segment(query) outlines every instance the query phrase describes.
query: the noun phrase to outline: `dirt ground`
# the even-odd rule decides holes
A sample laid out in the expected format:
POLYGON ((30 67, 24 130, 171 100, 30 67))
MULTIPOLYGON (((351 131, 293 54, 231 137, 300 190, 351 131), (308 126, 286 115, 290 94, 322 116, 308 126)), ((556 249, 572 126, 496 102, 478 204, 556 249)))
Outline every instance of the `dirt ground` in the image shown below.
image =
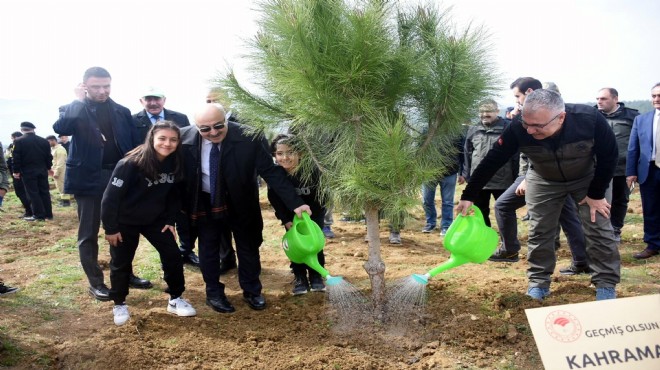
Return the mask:
MULTIPOLYGON (((292 274, 279 244, 283 231, 265 200, 261 203, 266 224, 262 249, 262 280, 268 307, 263 311, 252 311, 242 300, 235 270, 223 277, 228 296, 237 310, 232 314, 218 314, 204 304, 204 284, 198 268, 186 266, 187 298, 199 312, 195 318, 180 318, 166 312, 167 297, 157 254, 145 241, 139 249, 134 268, 138 274, 151 279, 156 287, 150 290, 132 290, 127 300, 132 317, 126 325, 117 328, 112 321, 112 302, 96 302, 87 293, 87 284, 79 264, 75 241, 77 221, 74 208, 55 208, 55 220, 39 224, 27 223, 15 217, 21 212, 10 194, 0 217, 0 277, 9 285, 22 288, 17 294, 0 298, 0 367, 23 369, 324 369, 537 369, 543 367, 524 312, 528 308, 591 301, 595 294, 587 276, 568 277, 559 275, 558 269, 570 263, 570 255, 563 239, 550 297, 541 303, 528 299, 524 294, 527 286, 525 257, 516 263, 485 263, 481 265, 465 265, 443 273, 430 280, 427 289, 428 297, 424 313, 396 327, 378 321, 352 326, 341 325, 326 292, 293 297, 291 293, 292 274)), ((422 234, 423 214, 420 207, 415 210, 402 233, 403 245, 387 245, 387 221, 381 223, 382 256, 387 267, 386 278, 391 283, 415 273, 423 273, 445 261, 449 255, 438 232, 422 234)), ((364 223, 339 222, 341 215, 335 214, 334 230, 338 237, 328 242, 325 249, 328 270, 334 275, 341 275, 368 297, 371 285, 363 266, 367 258, 364 223)), ((660 278, 660 258, 636 262, 630 254, 643 248, 639 199, 637 194, 631 203, 622 245, 622 282, 618 290, 620 297, 658 293, 660 278)), ((108 251, 104 244, 99 257, 108 281, 108 251)), ((520 233, 524 246, 527 232, 526 223, 520 222, 520 233)))

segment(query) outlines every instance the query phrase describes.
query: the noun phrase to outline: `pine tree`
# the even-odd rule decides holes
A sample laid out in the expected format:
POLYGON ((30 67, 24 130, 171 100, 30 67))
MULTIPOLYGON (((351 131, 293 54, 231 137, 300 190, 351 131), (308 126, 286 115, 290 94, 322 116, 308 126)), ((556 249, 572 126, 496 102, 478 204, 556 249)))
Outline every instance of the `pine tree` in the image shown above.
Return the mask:
POLYGON ((234 104, 241 112, 241 118, 260 133, 286 123, 304 144, 301 170, 305 175, 313 165, 322 170, 322 186, 329 190, 336 204, 345 209, 365 211, 370 254, 364 267, 370 276, 375 313, 379 316, 385 300, 385 265, 380 256, 379 211, 392 222, 400 219, 407 209, 419 202, 418 190, 423 182, 441 175, 446 163, 456 153, 452 142, 463 132, 462 124, 469 120, 478 101, 490 93, 496 80, 490 62, 486 33, 481 29, 458 32, 451 28, 449 15, 430 4, 405 8, 395 1, 377 0, 352 1, 344 0, 266 0, 259 3, 260 29, 250 44, 252 66, 250 84, 257 87, 250 91, 239 82, 232 71, 218 79, 217 84, 228 91, 234 104))

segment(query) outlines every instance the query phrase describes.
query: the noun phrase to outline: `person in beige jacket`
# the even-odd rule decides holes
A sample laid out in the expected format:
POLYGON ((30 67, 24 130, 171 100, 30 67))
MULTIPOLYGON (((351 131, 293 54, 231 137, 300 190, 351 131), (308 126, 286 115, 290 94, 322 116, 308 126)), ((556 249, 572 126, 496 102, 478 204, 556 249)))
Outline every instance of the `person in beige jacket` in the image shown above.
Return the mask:
POLYGON ((51 147, 51 153, 53 157, 53 165, 48 174, 53 177, 57 190, 60 194, 59 206, 66 207, 70 206, 71 195, 64 193, 64 181, 67 156, 67 152, 63 146, 59 144, 56 137, 52 135, 46 137, 51 147))

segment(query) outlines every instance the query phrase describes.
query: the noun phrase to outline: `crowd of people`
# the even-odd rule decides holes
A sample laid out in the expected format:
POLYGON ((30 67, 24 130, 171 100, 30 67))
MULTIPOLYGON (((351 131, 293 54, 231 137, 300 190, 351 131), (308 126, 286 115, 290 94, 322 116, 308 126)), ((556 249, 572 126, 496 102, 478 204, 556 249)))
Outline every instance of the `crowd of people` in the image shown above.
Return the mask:
MULTIPOLYGON (((82 82, 74 90, 76 100, 59 108, 59 117, 52 127, 59 136, 38 137, 34 123, 21 122, 20 131, 13 133, 7 160, 0 161, 0 209, 11 180, 25 212, 20 217, 31 223, 54 219, 47 177, 53 177, 60 207, 68 207, 74 199, 78 218, 77 244, 80 261, 89 284, 89 295, 100 301, 113 301, 114 323, 121 326, 131 318, 126 301, 130 289, 150 289, 154 284, 133 274, 133 261, 141 234, 158 251, 169 296, 167 311, 182 317, 195 316, 197 311, 182 296, 185 290, 184 263, 199 267, 205 284, 207 306, 220 313, 235 312, 220 277, 235 267, 246 304, 256 311, 267 308, 260 279, 263 220, 259 203, 259 177, 268 183, 268 198, 284 228, 289 230, 294 216, 306 211, 331 239, 332 208, 323 203, 317 176, 300 177, 296 170, 304 153, 292 134, 280 134, 269 144, 265 138, 256 138, 210 95, 191 123, 186 115, 165 108, 166 94, 152 87, 139 97, 144 109, 136 114, 110 99, 112 77, 106 69, 94 66, 85 71, 82 82), (101 227, 110 246, 110 288, 99 264, 98 236, 101 227)), ((490 226, 491 197, 495 199, 493 211, 501 237, 501 246, 489 259, 494 262, 518 262, 521 244, 518 238, 516 209, 528 207, 529 237, 527 244, 529 285, 527 295, 540 301, 549 295, 561 228, 565 231, 572 254, 572 265, 559 269, 562 275, 590 274, 598 300, 615 298, 620 276, 620 258, 618 247, 631 189, 638 182, 642 198, 646 249, 632 256, 639 260, 660 254, 660 196, 660 158, 656 158, 656 143, 660 145, 660 83, 652 87, 653 111, 642 115, 618 101, 618 93, 613 87, 598 90, 596 107, 564 103, 557 86, 524 76, 510 84, 517 105, 506 110, 506 117, 500 117, 498 104, 490 98, 479 103, 479 122, 468 126, 463 135, 455 138, 455 156, 442 175, 422 185, 422 202, 427 221, 421 232, 430 233, 437 228, 445 236, 457 212, 465 215, 473 204, 479 208, 486 224, 490 226), (442 201, 439 228, 434 195, 439 185, 442 201), (454 210, 454 195, 457 184, 468 183, 454 210)), ((305 266, 293 263, 293 295, 326 291, 322 276, 305 266)), ((401 244, 399 221, 391 223, 390 243, 401 244)), ((19 290, 0 283, 0 296, 19 290)), ((324 264, 322 251, 317 258, 324 264)))

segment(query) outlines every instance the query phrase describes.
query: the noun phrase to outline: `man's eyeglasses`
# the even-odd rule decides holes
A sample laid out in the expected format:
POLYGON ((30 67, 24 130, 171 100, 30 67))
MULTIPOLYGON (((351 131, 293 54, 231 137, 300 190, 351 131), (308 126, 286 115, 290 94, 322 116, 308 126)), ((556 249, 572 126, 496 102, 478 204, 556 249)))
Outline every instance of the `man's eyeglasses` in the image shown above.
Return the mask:
POLYGON ((562 112, 560 112, 545 124, 529 124, 526 122, 521 117, 521 123, 524 129, 528 129, 530 128, 538 130, 542 130, 543 129, 552 122, 560 116, 562 112))
POLYGON ((207 133, 211 131, 212 129, 219 130, 223 129, 225 126, 225 121, 220 122, 216 123, 210 127, 208 126, 200 126, 198 127, 198 131, 202 133, 207 133))

